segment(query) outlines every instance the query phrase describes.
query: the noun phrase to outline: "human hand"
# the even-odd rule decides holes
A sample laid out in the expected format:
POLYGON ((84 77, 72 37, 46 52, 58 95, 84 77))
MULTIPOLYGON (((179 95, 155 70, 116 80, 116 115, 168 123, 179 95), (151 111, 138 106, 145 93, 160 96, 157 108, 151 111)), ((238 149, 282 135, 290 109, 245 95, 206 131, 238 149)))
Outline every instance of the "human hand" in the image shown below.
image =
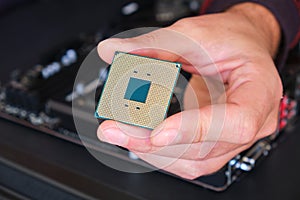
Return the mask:
POLYGON ((219 169, 237 154, 248 148, 256 141, 273 133, 277 125, 279 103, 282 95, 282 87, 280 78, 271 58, 275 56, 280 36, 279 25, 269 11, 258 5, 250 3, 246 3, 233 7, 224 13, 207 15, 180 20, 171 26, 137 37, 128 39, 109 39, 102 42, 98 45, 98 51, 101 58, 107 62, 111 62, 115 51, 133 52, 137 54, 183 63, 183 69, 194 74, 191 87, 197 93, 206 94, 208 91, 202 79, 197 76, 208 77, 218 75, 224 84, 224 94, 218 95, 218 100, 213 100, 200 103, 199 108, 191 108, 168 118, 153 131, 120 123, 110 120, 103 122, 98 128, 98 136, 101 140, 124 147, 134 152, 141 158, 155 166, 182 177, 191 179, 212 173, 219 169), (196 45, 186 45, 181 37, 191 38, 196 45), (205 58, 203 53, 195 46, 200 46, 209 54, 210 59, 205 58), (219 113, 224 116, 217 117, 214 113, 219 113), (219 132, 219 134, 212 134, 213 130, 219 132))

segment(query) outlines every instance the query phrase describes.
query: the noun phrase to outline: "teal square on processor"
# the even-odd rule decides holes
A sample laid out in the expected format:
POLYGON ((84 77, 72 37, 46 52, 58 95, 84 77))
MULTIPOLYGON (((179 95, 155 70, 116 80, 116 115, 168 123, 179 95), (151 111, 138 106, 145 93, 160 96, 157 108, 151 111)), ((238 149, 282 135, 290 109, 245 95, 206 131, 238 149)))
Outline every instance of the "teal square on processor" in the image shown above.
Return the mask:
POLYGON ((138 102, 145 103, 147 98, 151 83, 150 81, 139 79, 131 77, 128 84, 125 94, 124 98, 130 100, 136 101, 138 102))

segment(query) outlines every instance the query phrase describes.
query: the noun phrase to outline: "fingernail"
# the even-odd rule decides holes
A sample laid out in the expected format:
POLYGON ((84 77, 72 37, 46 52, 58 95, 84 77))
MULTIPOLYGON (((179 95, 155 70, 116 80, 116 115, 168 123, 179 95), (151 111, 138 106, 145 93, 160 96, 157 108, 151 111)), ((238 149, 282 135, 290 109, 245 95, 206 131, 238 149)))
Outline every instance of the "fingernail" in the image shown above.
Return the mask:
POLYGON ((168 130, 163 130, 152 138, 151 140, 153 144, 153 145, 160 146, 165 146, 173 144, 176 144, 180 142, 182 137, 178 130, 176 129, 166 129, 168 130))
POLYGON ((121 146, 123 146, 127 145, 128 141, 128 137, 122 132, 117 129, 107 129, 103 131, 104 141, 109 143, 121 146))

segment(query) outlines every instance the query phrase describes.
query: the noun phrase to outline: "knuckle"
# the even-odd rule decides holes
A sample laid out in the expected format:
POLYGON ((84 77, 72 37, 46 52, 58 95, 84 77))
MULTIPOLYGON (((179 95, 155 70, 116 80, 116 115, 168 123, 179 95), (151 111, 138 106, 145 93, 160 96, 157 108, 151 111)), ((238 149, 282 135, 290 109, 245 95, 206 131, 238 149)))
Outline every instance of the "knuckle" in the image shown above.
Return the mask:
POLYGON ((182 28, 193 27, 194 25, 193 19, 192 21, 191 18, 183 18, 181 19, 180 19, 174 23, 171 27, 176 29, 178 28, 182 28))
POLYGON ((153 33, 155 32, 150 32, 152 33, 144 34, 141 39, 141 40, 138 41, 144 43, 145 43, 151 46, 155 46, 159 41, 157 40, 159 40, 157 34, 153 33))

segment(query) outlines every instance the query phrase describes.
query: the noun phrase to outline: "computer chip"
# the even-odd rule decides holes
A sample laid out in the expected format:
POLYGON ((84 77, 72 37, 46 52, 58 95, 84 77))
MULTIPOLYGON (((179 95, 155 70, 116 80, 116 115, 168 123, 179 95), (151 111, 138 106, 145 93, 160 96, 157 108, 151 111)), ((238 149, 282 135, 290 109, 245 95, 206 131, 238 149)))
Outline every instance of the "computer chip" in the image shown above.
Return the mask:
POLYGON ((173 92, 174 87, 177 81, 181 66, 181 64, 132 54, 121 52, 116 52, 103 90, 94 117, 106 119, 111 119, 125 123, 146 128, 153 129, 165 119, 173 92))

